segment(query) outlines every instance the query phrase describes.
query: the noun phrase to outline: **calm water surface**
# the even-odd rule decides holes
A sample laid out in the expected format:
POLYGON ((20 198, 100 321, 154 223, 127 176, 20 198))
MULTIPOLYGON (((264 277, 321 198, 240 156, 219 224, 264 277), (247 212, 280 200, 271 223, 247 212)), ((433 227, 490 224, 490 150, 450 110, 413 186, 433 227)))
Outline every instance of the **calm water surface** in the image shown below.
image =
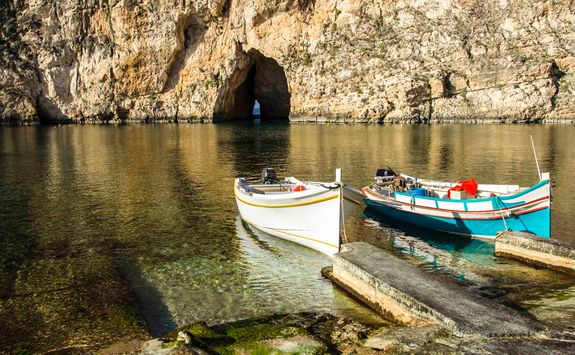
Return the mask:
MULTIPOLYGON (((0 271, 2 299, 9 299, 28 282, 23 276, 51 264, 44 261, 66 258, 72 271, 74 260, 92 261, 102 256, 109 257, 134 291, 153 335, 158 335, 177 326, 199 320, 215 323, 278 313, 305 311, 327 312, 375 321, 376 316, 320 277, 319 269, 330 263, 328 257, 252 230, 238 219, 231 186, 236 176, 256 178, 263 167, 275 167, 279 176, 295 176, 301 179, 332 180, 336 166, 343 168, 345 180, 358 187, 371 183, 376 168, 391 166, 394 170, 435 179, 458 180, 471 177, 486 183, 516 183, 526 187, 537 182, 537 174, 528 135, 534 136, 542 169, 550 172, 558 187, 554 190, 552 225, 554 238, 575 243, 574 154, 575 126, 452 125, 448 126, 299 125, 267 124, 88 126, 76 126, 0 129, 0 271)), ((494 258, 492 243, 440 235, 404 226, 391 225, 367 211, 351 218, 346 227, 349 241, 367 241, 389 250, 431 272, 446 273, 481 294, 530 311, 544 321, 574 325, 575 312, 573 279, 494 258)))

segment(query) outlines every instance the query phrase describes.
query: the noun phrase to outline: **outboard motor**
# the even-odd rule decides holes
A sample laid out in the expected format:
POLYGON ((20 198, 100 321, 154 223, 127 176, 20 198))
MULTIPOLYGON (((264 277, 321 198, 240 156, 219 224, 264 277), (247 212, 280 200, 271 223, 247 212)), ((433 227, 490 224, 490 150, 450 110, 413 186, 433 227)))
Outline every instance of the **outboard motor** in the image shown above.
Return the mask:
POLYGON ((386 185, 392 183, 394 180, 398 175, 389 167, 387 168, 382 168, 377 170, 376 175, 376 181, 377 185, 386 185))
POLYGON ((278 182, 275 170, 272 168, 263 168, 261 176, 262 176, 262 180, 264 184, 273 184, 278 182))

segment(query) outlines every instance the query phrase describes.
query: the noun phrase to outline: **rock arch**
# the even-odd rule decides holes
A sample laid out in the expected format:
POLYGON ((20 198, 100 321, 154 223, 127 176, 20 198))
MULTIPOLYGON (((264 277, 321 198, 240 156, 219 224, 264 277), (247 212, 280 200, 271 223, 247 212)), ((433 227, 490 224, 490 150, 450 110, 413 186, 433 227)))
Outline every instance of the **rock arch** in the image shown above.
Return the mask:
POLYGON ((239 60, 235 70, 220 89, 214 109, 214 120, 248 119, 252 117, 252 110, 256 99, 260 104, 261 119, 289 119, 291 104, 291 96, 285 72, 275 59, 265 56, 255 49, 251 49, 239 60))

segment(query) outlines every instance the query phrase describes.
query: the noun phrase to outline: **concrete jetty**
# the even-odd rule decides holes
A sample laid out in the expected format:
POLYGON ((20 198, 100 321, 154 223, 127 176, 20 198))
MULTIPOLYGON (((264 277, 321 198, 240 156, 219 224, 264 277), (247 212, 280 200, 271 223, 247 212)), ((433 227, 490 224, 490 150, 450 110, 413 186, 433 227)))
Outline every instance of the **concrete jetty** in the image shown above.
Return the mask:
POLYGON ((546 267, 575 275, 575 246, 561 241, 539 237, 529 233, 507 231, 499 234, 495 241, 495 255, 512 258, 527 263, 546 267))
POLYGON ((334 257, 331 279, 340 286, 370 306, 388 319, 410 325, 437 323, 450 329, 456 336, 520 336, 531 335, 544 330, 544 326, 537 321, 492 300, 487 299, 473 293, 447 277, 426 272, 372 245, 360 242, 343 245, 343 250, 334 257))

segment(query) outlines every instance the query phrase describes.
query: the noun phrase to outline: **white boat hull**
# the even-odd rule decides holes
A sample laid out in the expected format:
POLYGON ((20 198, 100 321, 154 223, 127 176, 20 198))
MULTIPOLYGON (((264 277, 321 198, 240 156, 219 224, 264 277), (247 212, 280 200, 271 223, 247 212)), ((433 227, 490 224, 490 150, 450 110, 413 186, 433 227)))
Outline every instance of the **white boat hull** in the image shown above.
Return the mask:
POLYGON ((238 188, 236 180, 235 189, 235 199, 242 219, 254 227, 266 233, 313 249, 330 256, 338 252, 340 243, 341 203, 341 196, 340 189, 326 189, 297 192, 281 195, 271 196, 254 193, 248 193, 238 188))

